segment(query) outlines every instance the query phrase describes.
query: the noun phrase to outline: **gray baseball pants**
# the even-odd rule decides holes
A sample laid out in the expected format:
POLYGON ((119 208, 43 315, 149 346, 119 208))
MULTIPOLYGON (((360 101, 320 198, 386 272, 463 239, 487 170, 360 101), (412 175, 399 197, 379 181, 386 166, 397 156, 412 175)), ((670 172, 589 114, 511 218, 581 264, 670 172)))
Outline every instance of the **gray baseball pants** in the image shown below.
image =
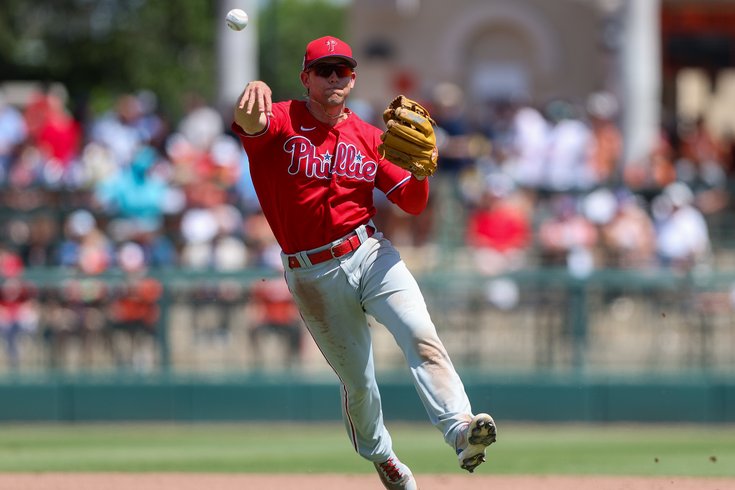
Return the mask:
POLYGON ((356 250, 344 256, 315 265, 310 264, 294 269, 289 268, 287 256, 283 256, 286 280, 305 323, 321 352, 342 383, 342 409, 345 426, 355 450, 365 459, 375 462, 383 462, 391 455, 392 447, 391 437, 384 424, 379 389, 376 381, 372 342, 366 315, 370 315, 387 328, 404 354, 416 389, 432 424, 441 431, 446 442, 454 448, 457 433, 472 419, 471 407, 463 385, 436 331, 417 283, 392 244, 379 232, 368 238, 362 225, 357 231, 362 243, 356 250))

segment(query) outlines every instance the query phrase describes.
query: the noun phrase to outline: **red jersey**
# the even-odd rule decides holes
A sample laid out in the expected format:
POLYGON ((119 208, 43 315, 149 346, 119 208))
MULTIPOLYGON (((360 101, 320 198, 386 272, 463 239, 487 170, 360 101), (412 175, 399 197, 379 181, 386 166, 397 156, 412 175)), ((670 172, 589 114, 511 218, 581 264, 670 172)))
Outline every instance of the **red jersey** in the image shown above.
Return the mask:
POLYGON ((351 111, 347 110, 348 117, 332 127, 317 120, 308 110, 304 101, 292 100, 273 104, 265 129, 255 134, 247 134, 233 121, 232 128, 238 135, 248 155, 252 180, 264 214, 280 246, 285 253, 290 254, 323 246, 349 233, 372 218, 376 212, 373 202, 373 189, 377 188, 408 213, 417 214, 423 210, 428 199, 428 180, 418 181, 407 171, 382 158, 377 152, 381 131, 376 127, 363 121, 351 111))

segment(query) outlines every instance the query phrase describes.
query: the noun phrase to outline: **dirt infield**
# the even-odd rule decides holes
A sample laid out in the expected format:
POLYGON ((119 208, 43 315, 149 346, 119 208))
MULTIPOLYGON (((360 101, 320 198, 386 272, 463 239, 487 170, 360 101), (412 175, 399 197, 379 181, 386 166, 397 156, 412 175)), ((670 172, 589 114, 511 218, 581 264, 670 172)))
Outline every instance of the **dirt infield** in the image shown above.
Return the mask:
MULTIPOLYGON (((0 474, 0 489, 7 490, 243 490, 378 490, 382 487, 375 475, 279 475, 158 473, 142 474, 98 473, 94 474, 56 473, 12 474, 0 474)), ((423 475, 418 480, 421 490, 441 490, 455 488, 465 488, 503 490, 735 490, 735 478, 709 479, 677 477, 644 477, 508 476, 453 475, 423 475)))

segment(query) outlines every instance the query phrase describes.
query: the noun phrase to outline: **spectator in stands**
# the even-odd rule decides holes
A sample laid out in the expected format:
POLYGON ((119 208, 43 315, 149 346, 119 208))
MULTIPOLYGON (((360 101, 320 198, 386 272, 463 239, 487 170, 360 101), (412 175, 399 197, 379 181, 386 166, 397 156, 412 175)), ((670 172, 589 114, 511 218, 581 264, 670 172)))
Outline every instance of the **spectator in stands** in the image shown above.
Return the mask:
POLYGON ((224 123, 221 115, 198 94, 189 94, 187 101, 187 113, 178 126, 178 131, 169 138, 166 144, 166 152, 174 166, 176 181, 184 191, 188 208, 208 209, 236 201, 236 190, 240 179, 243 152, 235 137, 224 133, 224 123))
POLYGON ((140 230, 155 230, 161 228, 169 184, 153 172, 154 167, 158 163, 159 157, 156 150, 149 146, 143 146, 138 148, 129 164, 119 170, 98 184, 95 190, 95 199, 105 214, 118 221, 113 224, 121 233, 116 238, 121 241, 129 238, 140 230))
POLYGON ((141 247, 144 258, 145 266, 152 269, 175 266, 179 264, 178 254, 172 237, 168 235, 161 229, 147 229, 139 228, 137 232, 130 237, 130 241, 141 247))
POLYGON ((681 147, 680 156, 676 162, 677 179, 689 185, 697 199, 698 207, 706 216, 724 210, 729 201, 728 176, 730 163, 729 148, 717 137, 708 128, 703 117, 699 117, 693 124, 680 124, 681 147))
POLYGON ((722 142, 724 149, 724 155, 725 159, 724 164, 726 175, 729 181, 732 181, 735 176, 735 128, 729 127, 725 131, 722 137, 722 142))
POLYGON ((704 117, 700 116, 690 125, 683 124, 681 138, 681 156, 687 160, 696 167, 696 172, 702 176, 706 176, 707 171, 712 172, 716 167, 722 174, 726 174, 726 160, 727 150, 723 143, 714 135, 707 126, 704 117), (711 169, 707 168, 715 167, 711 169))
POLYGON ((143 114, 141 103, 135 95, 125 94, 118 97, 115 108, 92 122, 90 134, 90 142, 101 144, 110 151, 114 162, 119 168, 123 168, 131 161, 141 145, 145 143, 145 135, 139 124, 140 119, 143 114))
POLYGON ((109 291, 104 282, 95 279, 82 277, 78 279, 69 279, 42 291, 40 296, 43 306, 41 313, 41 321, 43 338, 46 344, 49 367, 58 368, 91 367, 99 353, 98 347, 102 344, 102 334, 108 319, 103 312, 109 297, 109 291))
POLYGON ((500 159, 516 181, 523 187, 530 190, 537 190, 545 185, 545 163, 551 127, 539 111, 530 105, 524 104, 509 103, 510 105, 505 110, 510 118, 510 131, 505 141, 497 134, 492 144, 498 148, 505 148, 500 159))
POLYGON ((280 249, 272 232, 261 210, 258 210, 245 217, 243 225, 245 239, 250 253, 249 265, 252 267, 267 267, 278 269, 283 266, 280 256, 280 249))
POLYGON ((601 239, 606 255, 606 266, 613 268, 620 268, 638 270, 644 270, 656 266, 656 233, 653 221, 647 211, 641 198, 627 191, 623 191, 618 194, 615 213, 611 220, 603 225, 601 239))
POLYGON ((181 234, 184 240, 184 246, 182 250, 182 263, 189 267, 200 269, 235 270, 247 266, 249 252, 240 234, 240 224, 243 218, 239 210, 229 205, 222 205, 210 208, 191 208, 185 211, 181 223, 181 234))
POLYGON ((693 267, 704 263, 710 258, 711 246, 708 227, 703 214, 695 207, 694 194, 688 186, 681 182, 676 182, 667 186, 659 196, 654 200, 653 211, 657 229, 657 249, 662 265, 680 271, 688 271, 693 267))
POLYGON ((140 131, 144 143, 160 150, 164 147, 165 139, 170 131, 169 122, 159 113, 158 98, 155 93, 149 90, 141 90, 135 94, 140 107, 140 115, 137 119, 135 124, 140 131))
POLYGON ((13 278, 20 276, 24 270, 23 262, 21 256, 14 250, 0 241, 0 279, 13 278))
POLYGON ((231 191, 234 192, 240 178, 242 157, 242 151, 232 136, 223 134, 213 137, 208 148, 202 149, 192 143, 181 133, 175 133, 168 138, 166 145, 166 152, 172 163, 175 182, 183 189, 188 206, 206 208, 229 202, 231 191))
POLYGON ((43 212, 32 217, 28 223, 22 223, 27 229, 27 236, 19 245, 19 252, 25 266, 40 267, 54 265, 54 252, 59 232, 57 222, 49 212, 43 212))
POLYGON ((473 160, 470 146, 472 131, 465 109, 464 95, 460 87, 451 83, 440 83, 433 89, 432 106, 431 113, 437 124, 437 145, 439 149, 438 172, 457 174, 472 164, 473 160))
POLYGON ((242 215, 238 209, 230 205, 222 205, 211 208, 190 208, 184 214, 181 224, 181 233, 185 242, 182 252, 182 263, 190 267, 202 269, 231 270, 239 270, 247 265, 249 252, 241 236, 242 215))
MULTIPOLYGON (((69 170, 72 163, 78 156, 80 150, 82 131, 80 126, 66 110, 61 99, 50 91, 45 95, 46 101, 44 112, 35 123, 37 126, 31 126, 31 140, 40 151, 45 161, 45 168, 43 174, 43 178, 49 185, 54 186, 64 179, 69 170)), ((27 109, 32 111, 33 104, 27 109)))
POLYGON ((26 139, 20 146, 15 157, 11 162, 8 170, 7 183, 11 187, 15 189, 27 189, 36 186, 44 186, 47 184, 44 180, 44 172, 46 160, 38 147, 33 144, 30 139, 26 139))
POLYGON ((633 191, 659 191, 676 180, 676 169, 674 163, 676 155, 676 151, 672 143, 672 137, 666 130, 663 125, 655 135, 650 152, 642 158, 624 163, 623 177, 625 185, 633 191))
POLYGON ((589 163, 590 161, 593 137, 589 127, 581 120, 578 111, 572 103, 562 100, 555 100, 548 104, 545 112, 552 126, 549 136, 546 155, 544 187, 554 191, 589 190, 596 184, 596 178, 589 163))
POLYGON ((158 303, 163 291, 163 286, 158 280, 147 275, 144 251, 138 244, 129 241, 118 250, 118 263, 121 269, 126 275, 126 282, 112 293, 114 298, 108 308, 107 314, 111 323, 109 335, 113 356, 118 366, 133 367, 140 370, 147 370, 153 367, 152 340, 155 335, 160 312, 158 303))
POLYGON ((79 250, 79 258, 78 267, 83 273, 92 275, 99 274, 107 270, 114 265, 114 245, 101 229, 94 228, 82 238, 79 250))
POLYGON ((196 207, 187 209, 183 214, 180 224, 181 228, 180 232, 184 242, 181 252, 181 264, 186 267, 198 269, 205 269, 213 267, 213 258, 212 243, 218 232, 218 227, 215 216, 212 210, 205 208, 200 208, 196 207))
POLYGON ((64 239, 59 243, 56 255, 59 265, 78 269, 88 274, 98 274, 108 269, 114 262, 114 243, 98 228, 96 219, 89 211, 81 209, 73 212, 67 218, 64 231, 65 235, 64 239))
MULTIPOLYGON (((181 233, 184 243, 181 253, 181 263, 186 267, 205 270, 230 271, 240 270, 247 267, 250 253, 241 235, 243 217, 239 210, 232 205, 221 205, 210 208, 191 208, 185 211, 181 223, 181 233)), ((242 286, 236 281, 219 281, 214 285, 209 283, 199 284, 193 290, 189 304, 193 311, 192 320, 197 334, 200 338, 225 340, 229 339, 230 327, 234 314, 241 309, 241 303, 245 294, 242 286), (217 304, 217 315, 209 315, 212 304, 217 304)))
POLYGON ((596 226, 577 209, 578 205, 576 198, 567 194, 557 194, 552 197, 551 204, 552 215, 541 223, 538 234, 542 264, 548 266, 566 266, 573 272, 583 274, 588 272, 594 268, 594 250, 598 246, 599 234, 596 226))
POLYGON ((590 95, 587 100, 586 109, 592 132, 591 148, 588 162, 591 179, 596 184, 609 184, 616 175, 621 162, 623 145, 621 132, 615 121, 618 110, 618 104, 616 98, 610 92, 597 92, 590 95))
POLYGON ((263 339, 269 335, 275 335, 284 341, 285 347, 284 365, 289 369, 295 367, 301 361, 301 355, 303 332, 299 313, 294 303, 287 285, 282 276, 277 278, 266 279, 253 283, 247 307, 249 321, 249 337, 254 366, 260 369, 264 364, 263 339))
POLYGON ((229 135, 221 134, 215 138, 208 152, 211 165, 208 174, 210 179, 214 184, 227 189, 227 197, 223 202, 231 202, 231 191, 235 189, 240 179, 243 149, 238 143, 236 139, 229 135))
POLYGON ((37 314, 29 288, 21 282, 20 278, 24 269, 21 257, 14 251, 0 242, 0 338, 5 341, 8 363, 11 368, 16 368, 19 362, 18 339, 22 333, 35 330, 37 323, 37 314))
POLYGON ((38 311, 33 295, 29 287, 16 278, 10 278, 0 282, 0 336, 5 342, 9 368, 15 369, 19 366, 20 356, 18 345, 18 341, 23 334, 29 334, 35 331, 38 325, 38 311))
POLYGON ((526 255, 531 243, 531 225, 528 210, 528 204, 520 193, 515 192, 511 178, 497 175, 491 178, 476 208, 470 212, 467 225, 466 240, 473 251, 475 268, 483 273, 494 275, 504 271, 517 269, 525 265, 527 259, 526 255))
POLYGON ((209 151, 217 138, 224 133, 225 127, 223 119, 221 115, 217 110, 210 106, 201 94, 190 92, 185 97, 184 105, 186 113, 178 124, 177 131, 192 145, 200 151, 205 152, 209 151))
POLYGON ((241 170, 240 175, 235 185, 238 198, 239 207, 246 215, 260 210, 260 204, 257 197, 250 172, 249 164, 249 160, 246 152, 243 149, 240 153, 240 161, 239 166, 241 170))
POLYGON ((6 99, 4 93, 0 90, 0 184, 5 183, 10 165, 18 149, 26 138, 28 133, 26 123, 21 111, 10 104, 6 99))
POLYGON ((216 270, 227 271, 240 270, 247 266, 248 256, 248 251, 241 235, 243 218, 242 213, 235 207, 231 205, 220 205, 213 209, 215 218, 218 226, 218 232, 213 243, 213 265, 216 270))
POLYGON ((117 162, 111 149, 99 142, 93 141, 89 141, 83 148, 78 163, 78 170, 77 183, 78 187, 89 188, 94 188, 101 182, 118 173, 120 167, 117 162))

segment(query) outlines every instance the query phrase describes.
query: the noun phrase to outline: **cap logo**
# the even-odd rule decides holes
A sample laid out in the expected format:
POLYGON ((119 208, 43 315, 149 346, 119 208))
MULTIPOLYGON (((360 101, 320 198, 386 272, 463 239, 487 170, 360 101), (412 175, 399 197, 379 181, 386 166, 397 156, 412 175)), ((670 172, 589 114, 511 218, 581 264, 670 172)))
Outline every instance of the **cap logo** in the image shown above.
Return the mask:
POLYGON ((325 41, 325 43, 327 47, 327 51, 330 52, 334 52, 337 43, 335 40, 331 39, 325 41))

